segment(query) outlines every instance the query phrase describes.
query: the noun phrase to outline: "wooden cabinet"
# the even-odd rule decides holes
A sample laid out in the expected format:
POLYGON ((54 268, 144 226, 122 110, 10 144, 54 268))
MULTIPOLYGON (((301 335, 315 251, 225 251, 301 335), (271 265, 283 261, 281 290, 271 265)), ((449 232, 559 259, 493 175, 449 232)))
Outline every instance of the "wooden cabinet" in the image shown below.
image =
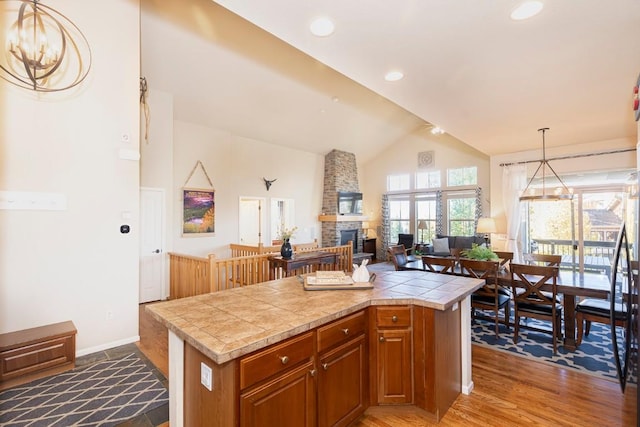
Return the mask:
POLYGON ((184 425, 189 426, 289 426, 293 427, 316 426, 349 426, 371 405, 413 404, 433 414, 438 421, 460 393, 461 342, 460 337, 461 319, 458 307, 442 311, 424 307, 405 306, 373 306, 221 365, 216 364, 190 345, 185 345, 184 425), (212 367, 213 386, 210 391, 200 383, 202 364, 212 367))
POLYGON ((368 370, 366 344, 366 325, 367 319, 365 310, 355 314, 339 320, 318 329, 319 368, 318 373, 318 427, 333 426, 346 426, 359 417, 366 409, 368 405, 368 370))
POLYGON ((16 386, 43 377, 63 372, 72 369, 75 365, 75 339, 77 331, 72 321, 67 321, 9 333, 0 334, 0 390, 16 386))
POLYGON ((373 255, 372 259, 376 261, 376 249, 377 251, 376 242, 376 238, 367 238, 363 239, 363 252, 368 253, 372 253, 373 255))
POLYGON ((375 350, 373 356, 371 372, 373 384, 371 390, 371 397, 379 404, 395 404, 412 403, 413 397, 412 339, 412 312, 409 306, 390 306, 388 307, 374 307, 375 319, 374 331, 371 335, 371 345, 375 350))
POLYGON ((308 332, 240 359, 240 426, 248 427, 271 425, 297 427, 316 425, 315 361, 314 352, 314 332, 308 332))
POLYGON ((314 379, 314 363, 310 361, 298 367, 287 370, 264 384, 250 389, 240 395, 240 425, 244 427, 270 426, 295 427, 312 427, 316 425, 316 399, 314 379))

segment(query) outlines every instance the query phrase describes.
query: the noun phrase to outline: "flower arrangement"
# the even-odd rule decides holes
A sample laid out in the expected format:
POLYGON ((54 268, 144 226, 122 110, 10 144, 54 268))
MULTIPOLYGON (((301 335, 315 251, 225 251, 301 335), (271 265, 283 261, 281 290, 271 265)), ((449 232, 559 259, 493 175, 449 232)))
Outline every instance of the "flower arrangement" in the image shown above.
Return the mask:
POLYGON ((477 244, 473 243, 471 249, 462 250, 461 254, 463 257, 477 260, 488 261, 494 261, 499 259, 498 255, 489 248, 485 246, 480 246, 477 244))
POLYGON ((282 241, 288 240, 293 237, 293 236, 297 230, 297 227, 295 226, 289 229, 285 228, 283 223, 279 229, 278 235, 280 240, 284 240, 282 241))

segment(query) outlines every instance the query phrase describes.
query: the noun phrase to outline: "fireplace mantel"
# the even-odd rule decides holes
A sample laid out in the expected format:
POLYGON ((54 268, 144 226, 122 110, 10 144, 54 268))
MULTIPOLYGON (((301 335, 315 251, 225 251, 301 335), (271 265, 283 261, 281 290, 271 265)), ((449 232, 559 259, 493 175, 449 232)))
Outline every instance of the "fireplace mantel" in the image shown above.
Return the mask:
POLYGON ((317 219, 321 222, 341 222, 362 221, 369 221, 368 217, 364 215, 339 215, 336 214, 332 215, 319 215, 317 219))

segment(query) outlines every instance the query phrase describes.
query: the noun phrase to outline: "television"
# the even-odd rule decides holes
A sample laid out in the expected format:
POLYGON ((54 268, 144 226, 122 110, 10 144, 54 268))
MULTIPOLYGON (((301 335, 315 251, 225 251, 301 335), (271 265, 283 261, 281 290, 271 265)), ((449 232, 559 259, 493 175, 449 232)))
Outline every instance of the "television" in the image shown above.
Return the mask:
POLYGON ((338 192, 338 215, 362 215, 362 193, 354 192, 338 192))

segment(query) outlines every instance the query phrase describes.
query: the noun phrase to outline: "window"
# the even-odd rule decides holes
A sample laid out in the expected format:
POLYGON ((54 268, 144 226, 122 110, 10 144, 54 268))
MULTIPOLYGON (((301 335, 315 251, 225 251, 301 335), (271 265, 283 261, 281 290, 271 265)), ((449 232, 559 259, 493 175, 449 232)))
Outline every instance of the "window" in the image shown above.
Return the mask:
POLYGON ((411 233, 410 228, 410 202, 407 198, 406 200, 389 200, 390 228, 390 242, 398 242, 398 234, 403 233, 411 233))
POLYGON ((410 174, 405 174, 403 175, 389 175, 387 178, 387 191, 401 191, 410 189, 410 174))
POLYGON ((447 169, 447 186, 460 186, 477 185, 477 167, 473 166, 474 167, 467 167, 452 169, 447 169))
POLYGON ((419 189, 433 188, 437 188, 441 187, 441 175, 440 171, 433 171, 429 172, 422 172, 416 173, 416 188, 419 189))
POLYGON ((461 197, 459 198, 450 198, 448 201, 447 218, 448 216, 448 235, 471 236, 475 235, 475 223, 476 201, 476 197, 461 197))
POLYGON ((430 243, 436 236, 436 202, 435 198, 419 198, 415 203, 416 208, 417 230, 417 241, 420 243, 430 243))

